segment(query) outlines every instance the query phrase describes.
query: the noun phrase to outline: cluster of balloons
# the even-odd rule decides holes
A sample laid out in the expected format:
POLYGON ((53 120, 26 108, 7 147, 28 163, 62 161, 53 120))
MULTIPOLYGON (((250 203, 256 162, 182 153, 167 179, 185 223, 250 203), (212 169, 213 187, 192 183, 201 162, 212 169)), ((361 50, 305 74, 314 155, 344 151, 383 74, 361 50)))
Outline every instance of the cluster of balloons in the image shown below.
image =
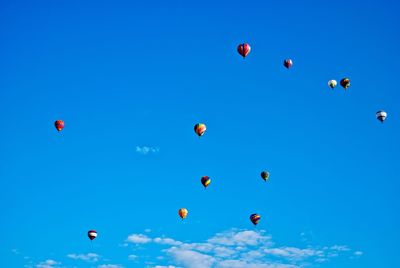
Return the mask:
MULTIPOLYGON (((248 43, 243 43, 238 45, 237 50, 240 55, 245 58, 250 54, 251 48, 248 43)), ((195 132, 200 138, 204 135, 207 129, 205 124, 201 123, 197 123, 194 127, 195 132)), ((381 109, 380 111, 376 112, 376 117, 379 121, 383 123, 387 117, 387 113, 381 109)), ((210 185, 211 181, 210 176, 203 176, 200 181, 204 188, 205 189, 210 185)), ((350 86, 350 79, 346 77, 340 80, 340 84, 346 91, 350 86)), ((55 127, 59 132, 63 130, 65 125, 63 120, 57 120, 53 123, 55 127)), ((261 218, 259 214, 254 213, 250 215, 250 220, 254 225, 258 224, 261 218)), ((178 214, 183 221, 188 215, 188 210, 185 208, 181 208, 178 210, 178 214)), ((284 68, 290 69, 293 65, 293 61, 289 58, 288 58, 283 61, 284 68)), ((94 240, 97 236, 97 232, 94 230, 89 230, 87 234, 90 240, 94 240)), ((269 179, 270 175, 269 171, 263 170, 260 175, 263 180, 266 181, 269 179)), ((338 85, 337 81, 332 79, 328 81, 328 85, 332 90, 338 85)))
MULTIPOLYGON (((206 130, 206 125, 202 123, 197 123, 194 127, 195 132, 199 137, 203 136, 206 130)), ((201 177, 200 181, 204 188, 205 189, 210 185, 211 181, 210 177, 208 176, 204 176, 202 177, 201 177)), ((183 221, 187 216, 189 211, 185 208, 181 208, 178 210, 178 214, 181 218, 183 221)), ((252 214, 251 213, 250 220, 254 225, 258 224, 261 217, 259 214, 252 214)), ((267 171, 262 171, 260 175, 263 180, 266 181, 269 179, 270 175, 271 174, 267 171)), ((242 49, 246 48, 246 44, 242 44, 242 49)), ((238 52, 240 47, 239 45, 238 52)))
MULTIPOLYGON (((340 84, 346 91, 350 86, 350 79, 348 78, 343 78, 342 80, 341 78, 340 84)), ((337 85, 337 81, 335 80, 329 80, 328 82, 328 86, 332 89, 334 89, 337 85)))
MULTIPOLYGON (((241 43, 243 44, 239 44, 237 48, 238 53, 244 58, 246 58, 250 52, 251 50, 251 48, 249 44, 247 43, 241 43)), ((285 59, 283 63, 284 66, 288 69, 290 69, 293 65, 293 61, 290 59, 285 59)))

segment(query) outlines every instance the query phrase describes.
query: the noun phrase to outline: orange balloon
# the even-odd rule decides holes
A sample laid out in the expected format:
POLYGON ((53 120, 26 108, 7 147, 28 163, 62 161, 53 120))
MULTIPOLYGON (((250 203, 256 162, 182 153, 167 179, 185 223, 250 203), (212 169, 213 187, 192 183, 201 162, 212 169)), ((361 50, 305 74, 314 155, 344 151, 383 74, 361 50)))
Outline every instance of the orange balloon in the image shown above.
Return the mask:
POLYGON ((179 209, 178 213, 179 215, 182 219, 182 220, 186 218, 188 213, 188 210, 186 208, 183 208, 179 209))

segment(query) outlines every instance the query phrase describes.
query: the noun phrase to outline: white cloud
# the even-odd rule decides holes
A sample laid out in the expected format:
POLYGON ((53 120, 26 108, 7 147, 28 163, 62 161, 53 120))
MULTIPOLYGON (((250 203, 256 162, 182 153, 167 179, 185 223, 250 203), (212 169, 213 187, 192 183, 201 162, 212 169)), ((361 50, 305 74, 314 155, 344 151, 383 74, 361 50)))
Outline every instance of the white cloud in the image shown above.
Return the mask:
POLYGON ((147 235, 139 234, 133 234, 128 236, 127 241, 132 243, 139 244, 143 244, 151 242, 151 240, 147 235))
POLYGON ((162 266, 158 265, 153 267, 154 268, 176 268, 178 267, 170 265, 166 266, 162 266))
POLYGON ((58 267, 58 266, 60 263, 50 259, 47 260, 36 265, 36 268, 54 268, 58 267))
POLYGON ((98 268, 123 268, 123 266, 116 264, 102 264, 104 265, 99 265, 98 268))
POLYGON ((131 260, 135 260, 139 257, 136 255, 132 254, 128 256, 128 259, 131 260))
POLYGON ((260 231, 258 232, 246 230, 244 231, 239 231, 235 229, 227 232, 222 233, 218 233, 213 237, 207 240, 208 242, 214 244, 218 244, 230 246, 246 246, 248 245, 253 246, 259 244, 267 245, 270 241, 272 237, 264 235, 264 231, 260 231))
POLYGON ((100 258, 101 257, 97 254, 93 253, 89 253, 87 254, 68 254, 67 257, 76 260, 80 260, 88 262, 97 262, 100 258))
POLYGON ((230 248, 226 247, 217 246, 213 248, 213 249, 215 256, 220 257, 228 257, 233 255, 237 252, 236 251, 230 248))
POLYGON ((274 263, 268 264, 258 263, 250 263, 245 261, 239 260, 225 260, 218 263, 217 268, 299 268, 299 266, 287 264, 274 263))
POLYGON ((293 247, 282 247, 280 248, 270 248, 264 249, 265 253, 279 257, 285 258, 291 261, 297 261, 306 259, 312 257, 320 257, 324 256, 324 252, 320 250, 308 249, 301 249, 293 247))
POLYGON ((144 146, 136 146, 136 152, 142 154, 147 155, 145 154, 153 153, 157 153, 159 152, 159 148, 158 147, 144 146))
POLYGON ((162 238, 158 237, 153 240, 155 243, 167 245, 176 246, 183 244, 182 242, 174 240, 175 239, 167 238, 162 238))
POLYGON ((331 250, 340 251, 350 251, 349 247, 345 245, 335 245, 330 247, 331 250))
POLYGON ((209 268, 215 261, 214 257, 194 251, 190 250, 185 250, 177 247, 173 247, 167 250, 167 252, 171 255, 172 255, 174 259, 178 264, 182 265, 187 268, 209 268))
POLYGON ((354 255, 359 256, 363 255, 363 252, 361 251, 356 251, 355 250, 354 255))
POLYGON ((186 244, 182 244, 181 248, 183 249, 190 250, 194 250, 208 253, 212 251, 214 247, 215 246, 210 243, 184 243, 186 244))
MULTIPOLYGON (((272 237, 262 230, 244 230, 232 229, 224 232, 218 233, 204 242, 184 242, 178 241, 171 238, 160 237, 152 238, 142 234, 134 234, 129 236, 127 240, 131 242, 140 244, 151 243, 167 247, 160 251, 165 253, 165 258, 159 256, 155 259, 166 261, 171 260, 167 265, 178 265, 187 268, 285 268, 298 268, 307 266, 313 263, 324 263, 334 258, 338 258, 344 255, 357 256, 361 256, 362 252, 358 253, 352 251, 348 246, 342 245, 338 245, 322 247, 314 246, 308 246, 304 248, 287 246, 276 246, 272 239, 272 237)), ((169 267, 160 265, 157 267, 169 267)))

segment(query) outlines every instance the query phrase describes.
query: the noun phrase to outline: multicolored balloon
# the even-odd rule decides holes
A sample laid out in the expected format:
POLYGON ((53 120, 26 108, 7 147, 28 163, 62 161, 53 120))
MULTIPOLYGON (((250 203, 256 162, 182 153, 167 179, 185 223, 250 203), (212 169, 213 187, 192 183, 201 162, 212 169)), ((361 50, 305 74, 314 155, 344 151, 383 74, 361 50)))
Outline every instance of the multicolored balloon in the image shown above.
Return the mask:
POLYGON ((261 174, 261 178, 265 181, 267 181, 269 179, 270 173, 267 171, 262 171, 261 174))
POLYGON ((260 218, 261 218, 259 214, 251 214, 250 217, 251 222, 255 225, 257 225, 259 222, 260 218))
POLYGON ((204 134, 206 130, 206 125, 201 123, 199 123, 194 126, 194 130, 199 137, 201 137, 203 134, 204 136, 204 134))
POLYGON ((210 183, 211 183, 211 179, 207 176, 203 176, 201 179, 201 183, 203 184, 204 188, 207 188, 210 183))
POLYGON ((94 230, 89 230, 88 232, 88 236, 90 240, 94 240, 97 236, 97 232, 94 230))
POLYGON ((350 87, 350 79, 348 78, 344 78, 340 81, 340 85, 346 90, 350 87))
POLYGON ((284 66, 288 69, 292 67, 293 63, 291 59, 285 59, 283 65, 284 63, 284 66))
POLYGON ((376 111, 376 116, 378 120, 382 123, 386 120, 387 114, 385 111, 381 110, 377 112, 376 111))
POLYGON ((248 43, 245 43, 238 45, 237 50, 240 55, 244 58, 247 57, 251 50, 251 48, 249 44, 248 43))
POLYGON ((183 219, 182 220, 186 218, 188 213, 188 210, 185 208, 180 208, 178 212, 179 216, 183 219))
POLYGON ((337 85, 337 81, 335 80, 329 80, 328 82, 328 86, 332 89, 334 89, 337 85))
POLYGON ((60 120, 56 120, 54 124, 57 130, 60 131, 64 128, 64 121, 60 120))

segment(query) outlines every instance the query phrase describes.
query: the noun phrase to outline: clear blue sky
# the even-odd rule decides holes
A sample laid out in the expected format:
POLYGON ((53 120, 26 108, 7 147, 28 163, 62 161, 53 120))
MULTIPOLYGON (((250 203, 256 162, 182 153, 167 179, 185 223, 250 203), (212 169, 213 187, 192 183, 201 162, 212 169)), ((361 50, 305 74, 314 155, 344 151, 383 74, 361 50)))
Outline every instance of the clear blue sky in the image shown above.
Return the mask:
POLYGON ((398 83, 399 41, 399 4, 394 1, 367 1, 362 4, 346 1, 289 1, 273 3, 234 1, 127 1, 6 1, 0 4, 0 260, 1 267, 187 267, 331 267, 353 268, 400 267, 398 244, 400 237, 399 194, 400 120, 398 83), (352 85, 346 93, 340 86, 330 91, 326 81, 348 76, 352 85), (236 46, 247 41, 253 49, 245 61, 236 53, 236 46), (196 136, 192 128, 198 121, 207 124, 207 131, 201 139, 196 136), (385 109, 389 116, 383 125, 376 120, 375 111, 385 109), (205 191, 199 181, 202 175, 209 175, 213 182, 205 191), (188 218, 183 223, 176 213, 181 206, 189 210, 188 218), (259 213, 262 218, 256 229, 249 220, 251 213, 259 213), (258 175, 264 168, 271 172, 270 182, 264 183, 258 175), (65 121, 65 129, 58 134, 53 125, 58 118, 65 121), (98 230, 99 236, 91 243, 85 234, 90 229, 98 230), (289 71, 281 65, 284 58, 292 58, 294 65, 289 71), (209 246, 209 250, 201 249, 199 245, 209 246))

